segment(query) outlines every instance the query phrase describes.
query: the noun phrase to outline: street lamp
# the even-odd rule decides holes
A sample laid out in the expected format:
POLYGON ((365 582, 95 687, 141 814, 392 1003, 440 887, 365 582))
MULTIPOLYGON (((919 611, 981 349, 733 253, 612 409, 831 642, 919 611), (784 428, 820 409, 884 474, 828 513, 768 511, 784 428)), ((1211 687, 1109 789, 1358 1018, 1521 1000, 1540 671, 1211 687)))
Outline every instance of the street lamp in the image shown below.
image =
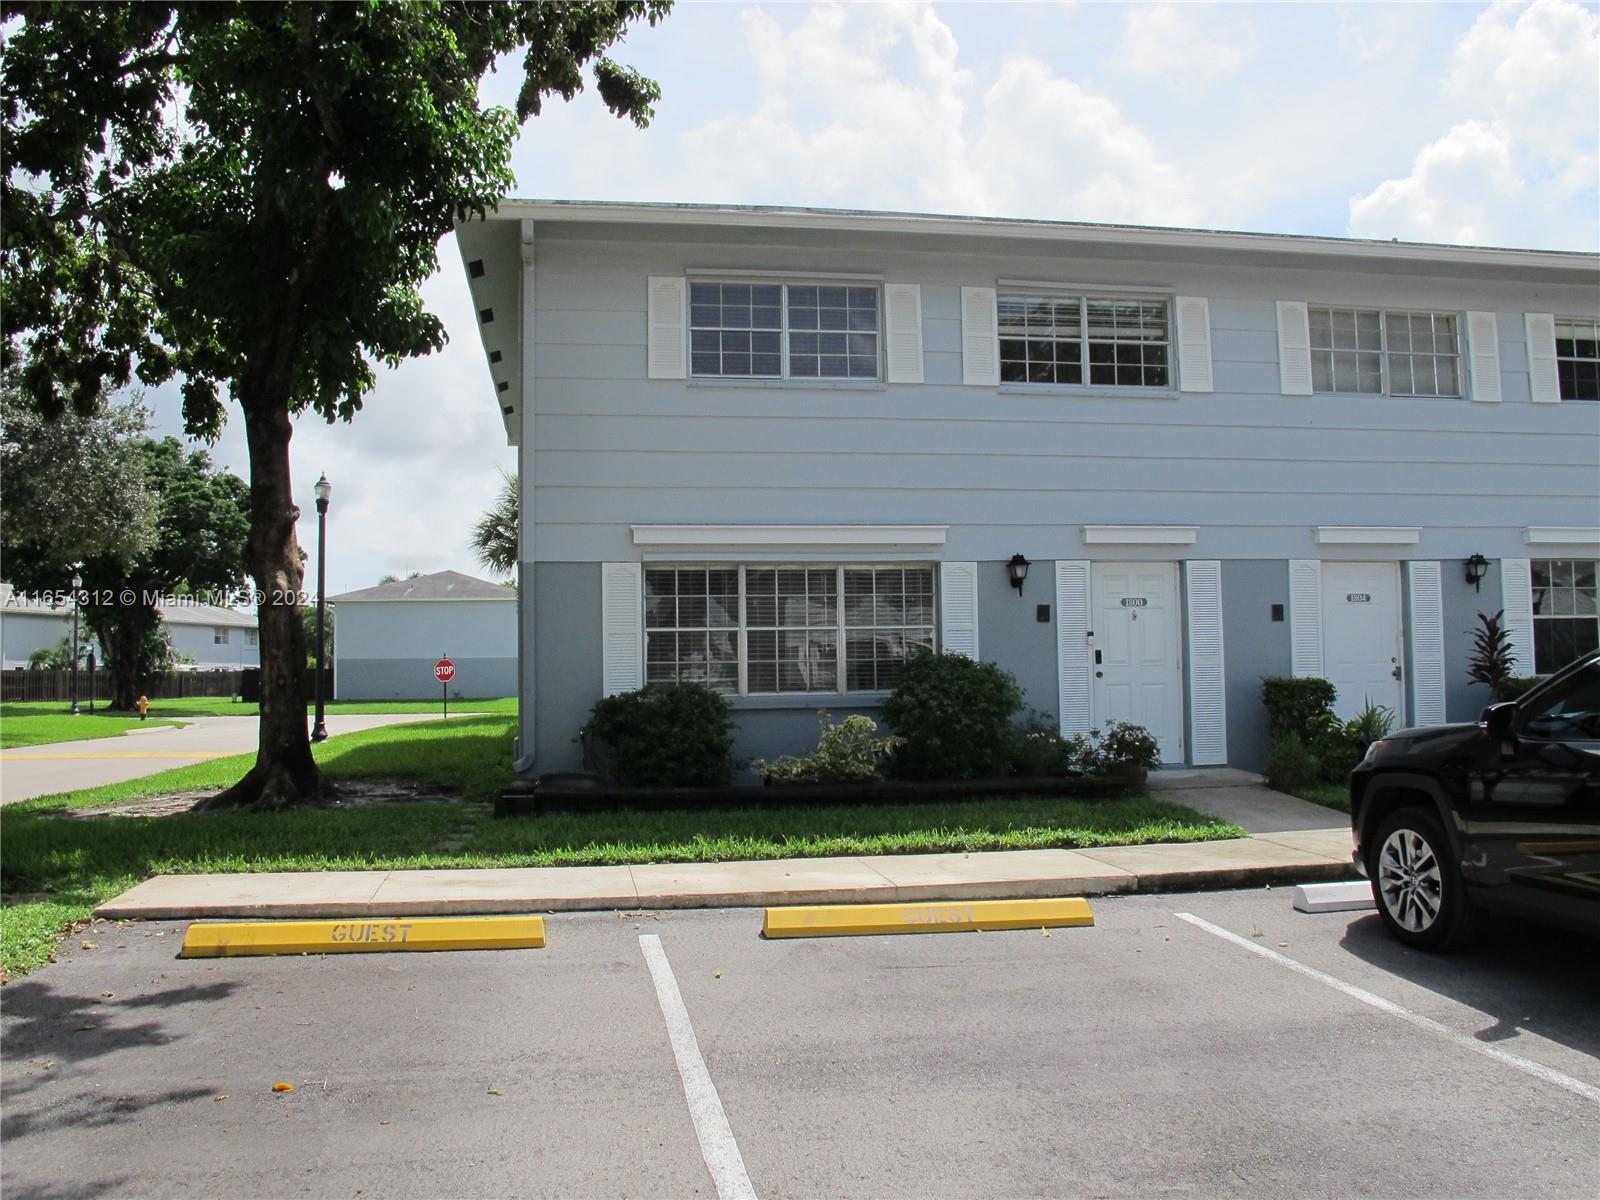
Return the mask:
POLYGON ((80 592, 82 585, 81 573, 75 571, 71 580, 73 591, 73 621, 71 675, 71 705, 70 714, 74 716, 80 715, 78 693, 79 622, 80 592))
POLYGON ((324 472, 314 486, 318 519, 318 589, 315 697, 315 718, 311 738, 314 743, 326 740, 328 736, 324 714, 324 691, 326 540, 326 519, 332 488, 324 472))

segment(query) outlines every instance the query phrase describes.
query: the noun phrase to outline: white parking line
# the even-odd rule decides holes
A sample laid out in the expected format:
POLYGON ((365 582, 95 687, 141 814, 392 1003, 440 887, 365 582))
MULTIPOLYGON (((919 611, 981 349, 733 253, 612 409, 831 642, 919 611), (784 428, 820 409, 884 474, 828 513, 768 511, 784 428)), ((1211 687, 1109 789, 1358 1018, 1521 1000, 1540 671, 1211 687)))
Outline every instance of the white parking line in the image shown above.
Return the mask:
POLYGON ((658 935, 641 934, 640 945, 653 980, 702 1153, 714 1181, 719 1200, 756 1200, 756 1195, 717 1092, 705 1064, 680 991, 658 935))
POLYGON ((1484 1043, 1358 987, 1352 985, 1186 912, 1176 912, 1177 917, 1195 926, 1269 960, 1333 988, 1353 998, 1467 1049, 1569 1091, 1595 1104, 1600 1104, 1600 1089, 1549 1067, 1484 1043))

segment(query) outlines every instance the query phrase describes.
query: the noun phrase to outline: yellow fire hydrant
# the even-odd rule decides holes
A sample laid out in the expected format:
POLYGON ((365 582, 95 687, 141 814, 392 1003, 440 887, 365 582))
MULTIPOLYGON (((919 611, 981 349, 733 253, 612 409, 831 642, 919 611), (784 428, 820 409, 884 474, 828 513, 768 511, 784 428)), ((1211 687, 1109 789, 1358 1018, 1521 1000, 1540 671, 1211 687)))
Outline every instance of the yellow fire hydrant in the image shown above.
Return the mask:
POLYGON ((149 702, 148 697, 144 695, 140 695, 136 702, 139 715, 141 721, 147 718, 149 707, 149 702))

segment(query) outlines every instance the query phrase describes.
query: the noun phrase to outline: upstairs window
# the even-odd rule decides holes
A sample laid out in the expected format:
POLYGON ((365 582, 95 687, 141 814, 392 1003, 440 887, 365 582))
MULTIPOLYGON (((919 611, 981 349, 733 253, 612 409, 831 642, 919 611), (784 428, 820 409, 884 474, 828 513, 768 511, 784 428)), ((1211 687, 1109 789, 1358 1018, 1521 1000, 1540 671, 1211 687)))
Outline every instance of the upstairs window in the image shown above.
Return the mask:
POLYGON ((1370 310, 1312 306, 1308 309, 1313 383, 1315 392, 1410 396, 1461 396, 1459 333, 1457 315, 1448 313, 1370 310))
POLYGON ((1579 400, 1600 401, 1600 322, 1587 319, 1559 318, 1555 323, 1555 340, 1560 399, 1565 400, 1579 400))
POLYGON ((880 296, 876 285, 733 284, 694 281, 690 285, 690 367, 694 377, 783 379, 788 378, 874 380, 879 379, 880 296))
POLYGON ((1171 386, 1169 305, 1165 299, 1116 299, 1091 297, 1002 294, 997 299, 1001 383, 1167 388, 1171 386))

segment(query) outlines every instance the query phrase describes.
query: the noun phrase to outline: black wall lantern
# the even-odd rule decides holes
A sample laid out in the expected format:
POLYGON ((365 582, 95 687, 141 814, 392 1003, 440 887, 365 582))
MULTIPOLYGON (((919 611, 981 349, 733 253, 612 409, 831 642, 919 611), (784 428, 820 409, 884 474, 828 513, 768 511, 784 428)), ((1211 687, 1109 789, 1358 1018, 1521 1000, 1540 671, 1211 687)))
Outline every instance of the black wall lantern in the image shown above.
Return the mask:
POLYGON ((1021 595, 1030 564, 1020 552, 1012 556, 1007 565, 1010 583, 1021 595))
POLYGON ((1476 553, 1465 561, 1465 580, 1474 585, 1475 591, 1481 591, 1481 582, 1487 572, 1488 560, 1482 555, 1476 553))

